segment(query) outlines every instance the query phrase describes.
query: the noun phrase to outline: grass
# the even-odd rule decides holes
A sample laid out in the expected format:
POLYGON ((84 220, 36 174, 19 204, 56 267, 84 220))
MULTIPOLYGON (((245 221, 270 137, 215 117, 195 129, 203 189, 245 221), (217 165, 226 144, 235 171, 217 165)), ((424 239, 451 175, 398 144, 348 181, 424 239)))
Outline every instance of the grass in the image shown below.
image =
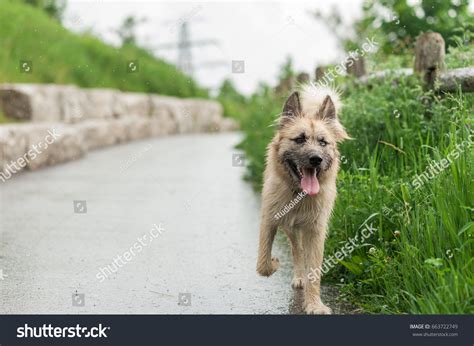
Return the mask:
POLYGON ((347 106, 342 116, 342 120, 356 139, 342 146, 341 150, 348 162, 343 168, 339 182, 339 197, 330 227, 331 233, 328 243, 329 252, 354 233, 369 215, 376 214, 371 221, 378 230, 378 235, 344 261, 350 265, 337 267, 328 279, 336 280, 342 277, 347 284, 342 287, 348 298, 364 307, 367 312, 398 313, 469 313, 474 311, 472 263, 474 225, 472 221, 474 196, 472 147, 459 153, 459 157, 451 162, 445 170, 415 191, 412 182, 416 175, 424 172, 433 160, 437 162, 446 157, 461 143, 466 143, 471 127, 473 98, 461 94, 440 98, 423 92, 414 79, 408 78, 403 84, 395 87, 386 82, 370 91, 365 89, 357 90, 347 98, 347 106), (401 149, 403 153, 381 144, 381 140, 401 149), (431 112, 426 112, 425 98, 431 99, 431 112), (399 110, 400 116, 394 117, 394 109, 399 110), (367 248, 375 248, 370 255, 367 248))
POLYGON ((73 84, 87 88, 97 87, 104 88, 116 88, 120 90, 155 93, 185 97, 208 97, 207 91, 198 87, 192 79, 178 71, 174 66, 154 57, 145 50, 132 46, 118 48, 105 44, 96 37, 86 34, 81 35, 70 32, 37 8, 13 0, 0 0, 0 47, 0 83, 44 83, 73 84), (32 66, 32 73, 22 73, 19 61, 30 61, 32 66), (138 71, 133 73, 128 72, 127 63, 131 61, 138 61, 138 71))
MULTIPOLYGON (((325 276, 322 280, 341 286, 342 298, 361 306, 366 313, 450 314, 474 312, 474 278, 473 274, 474 232, 474 179, 474 157, 472 147, 459 151, 456 146, 467 141, 472 132, 474 96, 460 92, 450 95, 438 95, 424 91, 416 77, 406 77, 395 83, 390 77, 369 89, 351 83, 343 97, 345 105, 340 118, 354 139, 343 144, 340 149, 343 158, 338 180, 338 197, 330 226, 325 255, 334 254, 350 237, 354 237, 366 220, 378 231, 347 258, 325 276), (413 184, 416 175, 423 173, 431 163, 447 158, 449 153, 452 160, 445 169, 418 189, 413 184), (451 155, 457 149, 458 155, 451 155)), ((239 114, 245 136, 240 146, 246 152, 248 165, 246 177, 258 191, 261 187, 265 158, 265 149, 276 129, 271 125, 280 111, 284 100, 277 97, 267 88, 262 88, 245 103, 245 112, 239 114)), ((454 57, 449 57, 450 64, 460 66, 465 64, 454 57)))

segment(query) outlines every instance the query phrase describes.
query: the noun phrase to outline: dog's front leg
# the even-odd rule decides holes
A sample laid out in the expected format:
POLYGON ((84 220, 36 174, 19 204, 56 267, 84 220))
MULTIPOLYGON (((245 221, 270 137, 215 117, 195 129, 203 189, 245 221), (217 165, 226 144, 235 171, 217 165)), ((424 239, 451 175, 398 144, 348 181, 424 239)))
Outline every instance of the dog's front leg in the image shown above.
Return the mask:
POLYGON ((312 229, 306 229, 304 232, 304 245, 305 267, 306 271, 304 289, 304 305, 306 313, 311 314, 331 314, 331 309, 322 303, 320 295, 320 285, 321 269, 323 260, 325 236, 325 227, 317 227, 312 229))
POLYGON ((293 257, 294 274, 291 285, 295 289, 299 288, 303 288, 304 282, 305 270, 304 259, 303 255, 302 238, 301 231, 299 230, 290 229, 285 231, 290 241, 291 249, 293 257))
POLYGON ((258 256, 257 263, 257 272, 261 275, 265 276, 269 276, 273 274, 278 268, 279 262, 277 258, 272 258, 271 254, 272 246, 275 236, 277 229, 277 225, 271 221, 267 215, 263 214, 260 227, 259 244, 258 256))

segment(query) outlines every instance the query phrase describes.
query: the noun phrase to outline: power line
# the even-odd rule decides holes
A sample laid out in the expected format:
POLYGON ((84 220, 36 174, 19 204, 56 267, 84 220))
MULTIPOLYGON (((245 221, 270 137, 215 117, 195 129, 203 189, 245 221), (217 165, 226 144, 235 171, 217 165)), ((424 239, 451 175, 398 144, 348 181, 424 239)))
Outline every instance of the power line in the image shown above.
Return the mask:
MULTIPOLYGON (((196 67, 193 61, 192 48, 213 45, 219 47, 219 41, 214 39, 206 39, 191 41, 190 36, 190 27, 188 21, 183 21, 180 25, 179 33, 177 42, 166 43, 155 46, 153 49, 158 50, 178 49, 178 56, 177 65, 180 70, 189 75, 193 75, 196 67)), ((202 63, 197 68, 205 67, 209 68, 209 67, 213 68, 229 64, 223 60, 215 60, 202 63)))

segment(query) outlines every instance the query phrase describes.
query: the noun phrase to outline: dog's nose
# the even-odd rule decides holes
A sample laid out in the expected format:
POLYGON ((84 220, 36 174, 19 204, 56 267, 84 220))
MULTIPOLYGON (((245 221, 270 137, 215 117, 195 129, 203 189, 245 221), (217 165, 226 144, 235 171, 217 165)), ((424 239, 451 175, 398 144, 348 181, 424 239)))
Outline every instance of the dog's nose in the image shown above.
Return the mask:
POLYGON ((322 158, 320 156, 316 155, 315 155, 311 157, 310 157, 309 161, 310 161, 311 166, 316 167, 320 165, 322 161, 322 158))

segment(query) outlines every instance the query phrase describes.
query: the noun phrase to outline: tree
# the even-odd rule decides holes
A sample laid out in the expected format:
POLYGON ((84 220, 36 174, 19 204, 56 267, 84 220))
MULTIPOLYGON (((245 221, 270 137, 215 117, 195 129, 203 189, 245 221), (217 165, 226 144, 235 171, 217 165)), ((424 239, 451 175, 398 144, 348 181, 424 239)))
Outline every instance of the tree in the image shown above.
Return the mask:
POLYGON ((136 37, 136 29, 138 25, 146 21, 145 18, 139 19, 129 14, 125 19, 120 26, 116 31, 121 40, 123 46, 128 45, 132 45, 137 46, 136 37))
POLYGON ((219 89, 218 99, 222 99, 231 100, 237 102, 243 103, 245 102, 245 98, 235 87, 231 80, 227 79, 223 81, 223 82, 219 89))
POLYGON ((278 78, 280 82, 281 81, 287 80, 292 78, 296 75, 295 74, 293 67, 293 63, 292 59, 289 55, 286 59, 285 63, 281 66, 278 78))
POLYGON ((472 13, 468 13, 469 0, 422 0, 409 2, 406 0, 365 0, 363 7, 363 16, 352 25, 353 30, 349 31, 341 26, 342 19, 337 10, 333 10, 327 16, 319 12, 315 13, 316 18, 324 22, 336 36, 345 50, 352 50, 359 47, 362 42, 366 37, 377 36, 381 42, 381 48, 384 53, 401 54, 408 48, 412 46, 417 36, 423 32, 432 31, 440 33, 445 40, 448 47, 456 45, 457 29, 461 27, 472 29, 473 25, 472 13))
POLYGON ((32 6, 37 7, 41 9, 47 13, 50 17, 55 19, 61 22, 63 17, 64 12, 66 8, 66 0, 22 0, 26 3, 32 6))

